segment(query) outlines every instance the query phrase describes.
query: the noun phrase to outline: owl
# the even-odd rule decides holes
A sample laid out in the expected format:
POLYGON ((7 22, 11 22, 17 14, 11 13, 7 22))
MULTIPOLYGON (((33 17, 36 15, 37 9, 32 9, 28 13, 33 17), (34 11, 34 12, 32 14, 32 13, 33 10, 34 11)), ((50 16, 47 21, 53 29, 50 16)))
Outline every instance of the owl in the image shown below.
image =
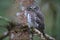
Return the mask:
POLYGON ((33 4, 34 5, 29 6, 26 10, 27 10, 25 14, 27 14, 26 17, 27 15, 27 19, 29 28, 32 27, 33 27, 37 29, 44 34, 44 27, 45 29, 44 24, 44 16, 41 11, 39 7, 33 4))

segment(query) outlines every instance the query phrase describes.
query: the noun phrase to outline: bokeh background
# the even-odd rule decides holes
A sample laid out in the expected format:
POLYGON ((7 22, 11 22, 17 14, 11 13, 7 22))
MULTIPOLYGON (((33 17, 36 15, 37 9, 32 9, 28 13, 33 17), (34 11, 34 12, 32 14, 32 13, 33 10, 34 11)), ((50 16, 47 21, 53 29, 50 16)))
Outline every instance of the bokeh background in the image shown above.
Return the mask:
MULTIPOLYGON (((53 37, 57 40, 60 40, 60 0, 36 0, 37 5, 39 5, 41 9, 42 13, 44 13, 45 17, 45 32, 49 35, 53 37)), ((15 1, 17 0, 0 0, 0 16, 8 18, 10 20, 14 17, 17 12, 21 10, 19 10, 18 2, 15 1)), ((0 27, 0 35, 1 37, 6 30, 7 32, 7 30, 4 25, 6 25, 8 23, 4 20, 0 20, 0 25, 3 25, 1 26, 0 27)), ((40 38, 38 36, 34 36, 34 40, 39 40, 40 38)), ((9 37, 7 37, 3 40, 9 40, 9 37)))

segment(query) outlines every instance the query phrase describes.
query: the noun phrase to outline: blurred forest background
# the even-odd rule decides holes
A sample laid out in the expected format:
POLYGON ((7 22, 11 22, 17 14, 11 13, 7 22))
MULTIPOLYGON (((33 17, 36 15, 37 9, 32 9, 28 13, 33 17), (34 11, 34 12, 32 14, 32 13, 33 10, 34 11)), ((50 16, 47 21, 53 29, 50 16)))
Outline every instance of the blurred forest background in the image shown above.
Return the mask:
MULTIPOLYGON (((39 5, 41 9, 45 16, 45 32, 55 38, 57 39, 55 40, 60 40, 60 0, 36 0, 37 5, 39 5)), ((18 3, 17 4, 16 0, 0 0, 0 16, 2 16, 8 18, 10 21, 12 19, 19 10, 18 3)), ((0 36, 3 35, 4 32, 8 30, 3 26, 7 24, 8 23, 4 20, 0 20, 0 25, 4 25, 2 26, 0 26, 0 36)), ((34 36, 34 40, 39 40, 39 37, 38 36, 34 36)), ((3 40, 8 40, 9 37, 7 37, 3 40)))

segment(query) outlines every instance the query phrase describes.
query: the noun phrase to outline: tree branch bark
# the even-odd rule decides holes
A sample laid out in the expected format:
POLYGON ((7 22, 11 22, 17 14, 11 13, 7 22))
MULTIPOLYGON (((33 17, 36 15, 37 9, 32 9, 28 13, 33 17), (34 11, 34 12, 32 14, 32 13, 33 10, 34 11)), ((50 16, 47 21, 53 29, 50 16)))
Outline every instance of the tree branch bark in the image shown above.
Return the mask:
POLYGON ((44 35, 47 37, 44 37, 42 33, 38 30, 34 28, 34 30, 39 36, 40 34, 41 40, 54 40, 56 39, 52 37, 47 34, 44 35))

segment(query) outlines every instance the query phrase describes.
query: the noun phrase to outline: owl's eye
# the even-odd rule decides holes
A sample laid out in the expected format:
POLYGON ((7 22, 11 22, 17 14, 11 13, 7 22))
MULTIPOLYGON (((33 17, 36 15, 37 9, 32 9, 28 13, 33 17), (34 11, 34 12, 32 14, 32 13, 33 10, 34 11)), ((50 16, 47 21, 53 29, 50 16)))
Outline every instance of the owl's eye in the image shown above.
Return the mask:
POLYGON ((27 10, 30 11, 33 9, 28 7, 27 10))
POLYGON ((38 10, 40 8, 36 6, 34 9, 34 10, 38 10))

